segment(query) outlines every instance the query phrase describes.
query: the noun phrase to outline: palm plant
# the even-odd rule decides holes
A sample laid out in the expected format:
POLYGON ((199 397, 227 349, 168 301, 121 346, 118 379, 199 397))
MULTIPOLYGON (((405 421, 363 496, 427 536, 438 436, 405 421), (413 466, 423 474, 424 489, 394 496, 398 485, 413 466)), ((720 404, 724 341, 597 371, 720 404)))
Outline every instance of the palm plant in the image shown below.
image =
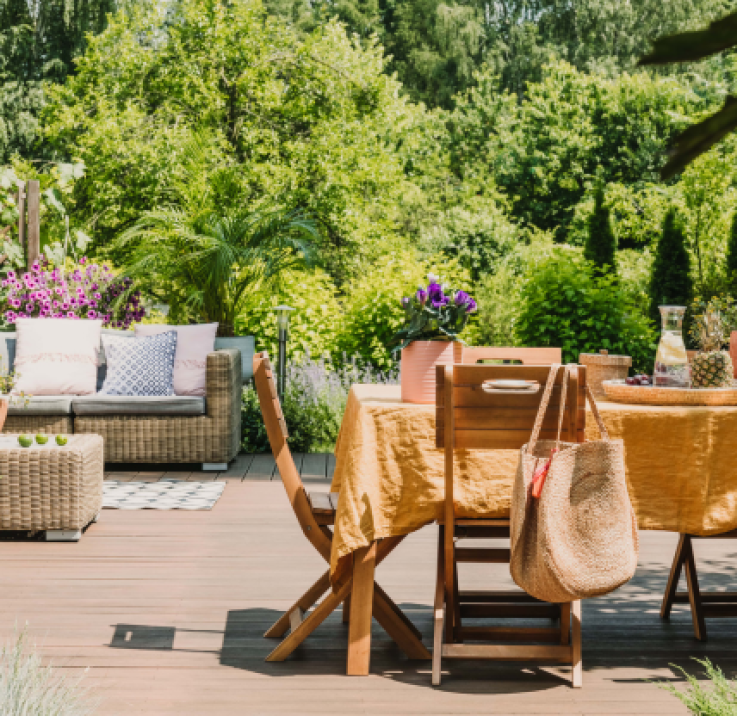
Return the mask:
POLYGON ((144 213, 136 224, 121 235, 115 245, 128 251, 130 258, 124 270, 129 276, 145 285, 152 296, 171 305, 172 315, 207 322, 219 322, 218 335, 234 336, 234 322, 248 290, 267 290, 283 271, 311 259, 311 241, 318 236, 312 219, 299 209, 273 206, 257 210, 237 205, 243 195, 239 180, 242 173, 238 167, 213 164, 213 139, 203 132, 198 132, 184 148, 179 174, 171 181, 170 204, 144 213))

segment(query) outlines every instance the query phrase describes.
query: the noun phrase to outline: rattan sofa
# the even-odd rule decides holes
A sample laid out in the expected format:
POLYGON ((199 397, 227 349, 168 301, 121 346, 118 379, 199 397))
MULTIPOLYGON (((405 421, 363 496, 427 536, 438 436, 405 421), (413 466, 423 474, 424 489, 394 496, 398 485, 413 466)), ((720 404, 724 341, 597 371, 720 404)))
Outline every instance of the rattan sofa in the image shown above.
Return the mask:
MULTIPOLYGON (((241 401, 243 381, 252 376, 253 338, 240 339, 240 348, 228 346, 227 339, 217 339, 216 350, 207 356, 206 397, 175 396, 171 398, 150 398, 106 396, 34 396, 27 407, 10 407, 2 432, 14 433, 43 431, 50 434, 65 433, 96 433, 104 438, 105 463, 200 463, 205 470, 224 469, 239 452, 241 441, 241 401)), ((0 340, 0 348, 10 342, 0 340)), ((12 355, 5 359, 12 366, 12 355)))

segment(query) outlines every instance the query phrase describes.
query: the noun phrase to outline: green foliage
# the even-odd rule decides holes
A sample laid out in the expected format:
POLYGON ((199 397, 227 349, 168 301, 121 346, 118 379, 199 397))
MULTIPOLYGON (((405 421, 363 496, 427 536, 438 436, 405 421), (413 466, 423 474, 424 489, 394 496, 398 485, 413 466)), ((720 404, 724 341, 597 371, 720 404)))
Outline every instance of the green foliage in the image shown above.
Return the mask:
POLYGON ((86 43, 86 33, 99 33, 104 27, 107 14, 115 9, 115 0, 88 0, 84 2, 71 2, 67 0, 38 0, 32 3, 21 0, 0 0, 0 163, 8 162, 15 153, 28 159, 38 155, 34 152, 39 133, 39 116, 45 104, 43 82, 62 83, 73 70, 73 58, 83 51, 86 43))
POLYGON ((589 218, 588 225, 588 233, 583 254, 585 259, 594 264, 597 275, 616 274, 617 270, 615 255, 616 255, 617 242, 613 231, 608 207, 606 206, 603 186, 599 182, 594 194, 594 208, 589 218))
POLYGON ((688 673, 680 666, 670 665, 675 669, 682 673, 688 682, 685 690, 679 690, 672 684, 667 683, 659 684, 660 687, 669 692, 686 706, 693 716, 733 716, 737 711, 737 684, 726 677, 720 668, 712 664, 709 659, 702 660, 694 658, 705 670, 705 675, 710 683, 706 685, 697 677, 688 673))
POLYGON ((608 349, 610 353, 631 355, 635 371, 650 371, 655 351, 655 334, 649 323, 612 276, 594 277, 592 265, 569 250, 562 250, 556 255, 537 265, 532 273, 528 274, 522 290, 520 311, 515 330, 521 345, 562 347, 564 362, 577 362, 580 352, 597 353, 602 349, 608 349))
POLYGON ((265 206, 259 211, 238 205, 239 181, 243 168, 237 165, 207 167, 211 147, 204 135, 200 135, 184 146, 180 159, 179 175, 172 183, 169 195, 170 205, 145 212, 136 224, 122 234, 115 246, 129 252, 131 258, 123 270, 132 278, 146 285, 149 293, 159 300, 170 304, 172 320, 180 322, 191 317, 197 322, 219 322, 218 335, 234 335, 235 321, 247 292, 259 286, 265 289, 283 272, 300 263, 311 251, 310 242, 318 236, 313 221, 302 212, 265 206))
MULTIPOLYGON (((401 298, 415 292, 419 286, 426 284, 428 272, 440 275, 442 283, 450 284, 460 290, 472 291, 469 274, 455 259, 435 260, 418 260, 412 253, 398 253, 382 257, 368 272, 353 281, 347 288, 343 303, 344 315, 338 343, 338 352, 350 356, 356 355, 368 363, 384 370, 391 368, 396 361, 390 353, 394 337, 404 323, 405 315, 401 303, 401 298)), ((470 325, 460 337, 465 340, 473 331, 470 325)))
POLYGON ((733 296, 737 296, 737 211, 733 216, 728 239, 725 264, 728 286, 733 296))
POLYGON ((496 264, 493 274, 486 274, 475 287, 478 308, 475 341, 478 345, 501 346, 519 346, 519 340, 515 332, 515 324, 519 313, 521 296, 525 276, 534 270, 534 266, 552 256, 556 248, 549 236, 542 234, 534 237, 529 244, 519 243, 503 258, 496 264))
POLYGON ((691 117, 714 102, 714 90, 696 94, 687 83, 675 79, 623 74, 613 80, 601 75, 581 73, 567 63, 557 63, 545 68, 540 82, 529 85, 521 102, 515 96, 501 91, 499 81, 488 70, 477 75, 477 86, 458 98, 456 108, 449 116, 449 149, 451 166, 461 181, 477 186, 481 192, 487 184, 504 191, 512 202, 512 213, 516 218, 542 229, 554 231, 559 242, 567 239, 574 208, 581 200, 597 174, 604 183, 613 182, 637 186, 656 181, 669 141, 691 117))
POLYGON ((225 160, 241 167, 239 202, 257 211, 264 205, 301 206, 320 222, 320 254, 327 269, 342 282, 395 240, 400 197, 413 189, 404 169, 414 151, 416 126, 425 121, 424 111, 401 98, 399 82, 383 73, 386 61, 378 43, 349 37, 341 26, 331 21, 304 39, 276 19, 267 18, 259 0, 236 0, 230 3, 203 3, 196 0, 177 0, 169 7, 155 5, 116 14, 105 32, 91 40, 75 74, 64 87, 50 88, 45 131, 49 144, 62 155, 81 157, 89 171, 75 192, 79 212, 88 219, 96 218, 96 241, 105 247, 115 235, 161 203, 185 145, 197 127, 209 127, 225 160))
POLYGON ((320 269, 306 271, 286 271, 270 292, 258 288, 248 293, 244 300, 242 310, 236 319, 236 334, 256 336, 256 351, 266 350, 273 356, 277 355, 278 339, 274 308, 279 305, 286 304, 296 309, 290 316, 289 337, 287 347, 289 359, 301 361, 307 356, 318 357, 335 354, 342 317, 342 308, 336 297, 336 288, 330 276, 320 269))
POLYGON ((653 264, 649 291, 650 299, 649 316, 656 325, 660 325, 659 305, 677 305, 688 306, 693 297, 693 287, 690 275, 690 259, 686 250, 684 232, 675 209, 671 209, 665 216, 662 234, 657 246, 653 264))

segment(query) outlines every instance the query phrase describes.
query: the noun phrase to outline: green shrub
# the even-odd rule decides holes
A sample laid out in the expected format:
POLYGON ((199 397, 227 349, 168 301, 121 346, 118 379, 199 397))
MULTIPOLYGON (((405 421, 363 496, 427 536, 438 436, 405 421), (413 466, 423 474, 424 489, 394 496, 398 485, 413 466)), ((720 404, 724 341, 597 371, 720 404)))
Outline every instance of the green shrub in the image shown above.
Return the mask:
POLYGON ((650 300, 649 315, 656 325, 660 325, 659 305, 677 305, 688 306, 693 298, 693 288, 690 273, 690 259, 686 247, 686 241, 683 228, 674 209, 670 209, 664 220, 662 235, 657 245, 653 264, 649 290, 650 300))
POLYGON ((266 350, 273 356, 277 355, 278 338, 274 308, 281 304, 287 304, 296 310, 290 314, 290 327, 287 347, 290 360, 301 360, 305 355, 319 356, 335 353, 342 310, 336 298, 336 289, 331 277, 320 269, 309 271, 286 271, 281 282, 272 290, 263 290, 252 292, 236 320, 236 331, 238 335, 254 335, 256 340, 256 351, 266 350))
POLYGON ((512 346, 519 345, 519 340, 515 333, 514 327, 520 308, 520 298, 525 276, 533 265, 552 255, 555 250, 555 245, 549 235, 540 232, 529 244, 519 243, 494 267, 494 273, 487 274, 476 284, 474 296, 478 305, 477 322, 475 326, 474 343, 478 345, 497 346, 512 346))
MULTIPOLYGON (((394 384, 398 382, 398 374, 395 370, 387 373, 378 372, 367 366, 360 366, 353 362, 336 366, 325 360, 314 361, 307 356, 299 362, 288 364, 282 408, 289 433, 288 443, 294 452, 332 452, 337 438, 351 385, 355 383, 371 383, 394 384)), ((270 449, 257 395, 253 387, 249 386, 244 389, 242 405, 242 447, 248 453, 266 452, 270 449)))
POLYGON ((702 660, 694 659, 705 668, 706 675, 711 683, 710 687, 705 686, 694 676, 686 672, 682 667, 671 665, 686 677, 688 684, 684 691, 679 690, 671 684, 660 684, 661 688, 669 692, 683 703, 694 716, 733 716, 737 711, 737 683, 728 679, 719 667, 713 665, 709 659, 702 660))
MULTIPOLYGON (((383 257, 367 272, 348 286, 343 304, 344 313, 337 351, 348 356, 358 356, 364 361, 381 370, 389 369, 396 363, 396 357, 391 354, 393 337, 405 322, 405 315, 400 302, 402 297, 415 292, 419 285, 426 285, 428 272, 437 274, 454 288, 474 293, 468 271, 459 265, 458 259, 419 260, 413 253, 397 253, 383 257)), ((461 336, 465 341, 473 336, 473 328, 469 325, 461 336)))
POLYGON ((564 362, 577 362, 580 353, 608 349, 610 353, 631 355, 634 370, 651 372, 655 349, 655 333, 646 318, 612 276, 594 278, 592 265, 570 250, 559 250, 554 256, 536 265, 526 278, 521 293, 520 313, 514 330, 521 345, 562 347, 564 362))
POLYGON ((598 182, 594 197, 594 209, 589 218, 588 227, 588 233, 584 247, 584 257, 595 265, 597 274, 601 275, 610 274, 616 274, 617 270, 615 254, 616 255, 617 242, 612 227, 609 209, 606 205, 603 185, 598 182))

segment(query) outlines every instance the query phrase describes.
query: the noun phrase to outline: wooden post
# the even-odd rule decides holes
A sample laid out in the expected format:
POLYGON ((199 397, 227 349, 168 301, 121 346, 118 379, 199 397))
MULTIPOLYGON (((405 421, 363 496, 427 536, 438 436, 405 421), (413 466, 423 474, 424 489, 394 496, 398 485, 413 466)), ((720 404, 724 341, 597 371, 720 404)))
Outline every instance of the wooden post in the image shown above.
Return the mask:
POLYGON ((21 181, 18 192, 18 212, 19 216, 18 221, 18 240, 22 248, 25 250, 26 224, 26 183, 21 181))
POLYGON ((26 256, 27 266, 30 267, 40 254, 40 185, 39 181, 28 181, 27 186, 28 218, 28 226, 26 256))

